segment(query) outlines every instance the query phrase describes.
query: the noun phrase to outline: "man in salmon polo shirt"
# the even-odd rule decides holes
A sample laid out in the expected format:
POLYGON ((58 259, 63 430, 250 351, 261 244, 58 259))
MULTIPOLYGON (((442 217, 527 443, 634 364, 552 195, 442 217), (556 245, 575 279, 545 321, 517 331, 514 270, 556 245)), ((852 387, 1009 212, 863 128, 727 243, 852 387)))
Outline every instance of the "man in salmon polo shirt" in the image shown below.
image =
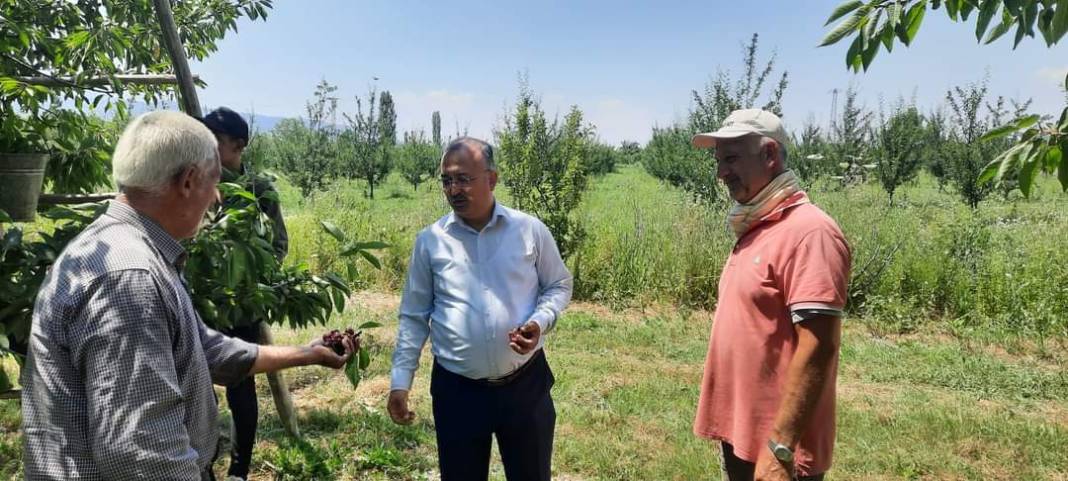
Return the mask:
POLYGON ((794 479, 820 481, 830 467, 835 436, 835 388, 839 351, 842 312, 845 306, 851 254, 837 223, 810 201, 793 172, 787 169, 786 134, 780 119, 770 112, 754 109, 732 111, 718 131, 694 135, 692 142, 697 148, 714 148, 718 174, 736 203, 726 219, 737 240, 723 269, 694 427, 695 435, 722 443, 724 469, 730 481, 785 481, 794 479))

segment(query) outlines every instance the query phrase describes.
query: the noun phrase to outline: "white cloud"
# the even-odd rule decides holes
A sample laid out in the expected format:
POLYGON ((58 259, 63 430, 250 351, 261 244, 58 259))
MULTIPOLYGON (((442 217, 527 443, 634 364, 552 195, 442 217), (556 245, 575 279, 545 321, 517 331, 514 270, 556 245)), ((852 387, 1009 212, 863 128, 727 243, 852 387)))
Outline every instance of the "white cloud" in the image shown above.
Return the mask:
POLYGON ((1048 82, 1062 89, 1064 88, 1066 75, 1068 75, 1068 66, 1062 67, 1049 67, 1041 68, 1036 72, 1036 76, 1044 83, 1048 82))
POLYGON ((431 118, 434 111, 440 111, 442 119, 442 135, 446 139, 466 130, 468 134, 488 139, 497 114, 498 103, 469 92, 454 92, 446 90, 433 90, 424 92, 398 91, 393 94, 398 116, 397 123, 399 131, 422 130, 429 136, 431 132, 431 118))

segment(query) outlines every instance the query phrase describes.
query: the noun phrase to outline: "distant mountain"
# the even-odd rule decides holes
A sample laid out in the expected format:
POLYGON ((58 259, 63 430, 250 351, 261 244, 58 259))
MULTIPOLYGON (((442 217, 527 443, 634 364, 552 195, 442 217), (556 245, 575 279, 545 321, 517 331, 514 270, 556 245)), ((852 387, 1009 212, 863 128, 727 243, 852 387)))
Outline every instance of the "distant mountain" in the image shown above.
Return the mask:
MULTIPOLYGON (((263 133, 270 132, 281 121, 290 117, 273 116, 256 113, 253 121, 252 114, 245 112, 240 112, 243 117, 252 124, 253 129, 257 132, 263 133)), ((150 106, 142 102, 132 102, 128 104, 128 109, 131 116, 137 115, 154 110, 178 110, 177 104, 173 102, 164 101, 155 107, 150 106)), ((202 106, 203 113, 209 112, 217 106, 202 106)), ((101 106, 98 114, 106 118, 110 116, 105 115, 101 106)))

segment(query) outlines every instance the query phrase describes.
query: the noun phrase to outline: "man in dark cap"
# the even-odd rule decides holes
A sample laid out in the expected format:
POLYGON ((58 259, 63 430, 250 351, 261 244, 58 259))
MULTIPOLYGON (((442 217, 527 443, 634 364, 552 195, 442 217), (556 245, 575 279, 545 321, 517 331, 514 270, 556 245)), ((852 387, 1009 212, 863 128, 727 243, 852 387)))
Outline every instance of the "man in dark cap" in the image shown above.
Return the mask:
MULTIPOLYGON (((277 192, 268 178, 249 172, 242 162, 242 154, 249 142, 249 125, 237 112, 225 107, 219 107, 206 115, 201 121, 215 134, 218 144, 218 152, 223 169, 221 177, 222 182, 238 182, 255 195, 261 211, 271 219, 272 233, 272 246, 279 262, 286 256, 288 249, 288 236, 276 195, 265 195, 266 192, 277 192)), ((226 386, 226 398, 232 414, 234 429, 228 478, 231 481, 247 479, 256 432, 258 413, 258 406, 254 376, 249 376, 242 382, 226 386)), ((261 319, 250 319, 248 323, 230 328, 225 334, 250 342, 258 342, 261 319)), ((228 199, 222 199, 225 205, 228 199)))

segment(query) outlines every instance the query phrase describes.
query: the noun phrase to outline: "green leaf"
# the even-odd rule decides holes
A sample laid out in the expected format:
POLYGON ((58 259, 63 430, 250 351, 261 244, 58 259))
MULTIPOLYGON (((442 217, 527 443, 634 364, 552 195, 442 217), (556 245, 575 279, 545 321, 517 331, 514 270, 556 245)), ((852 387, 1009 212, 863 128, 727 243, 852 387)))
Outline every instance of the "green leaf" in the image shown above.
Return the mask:
POLYGON ((366 370, 370 363, 370 357, 369 350, 361 347, 359 351, 359 370, 366 370))
POLYGON ((13 389, 13 386, 9 379, 7 374, 2 365, 0 365, 0 392, 9 391, 13 389))
MULTIPOLYGON (((354 389, 359 385, 361 378, 361 374, 358 368, 358 364, 359 360, 357 355, 353 355, 347 361, 344 369, 346 377, 347 377, 354 389)), ((362 347, 360 351, 363 351, 362 347)))
POLYGON ((2 209, 0 209, 0 223, 12 223, 13 221, 11 217, 2 209))
POLYGON ((892 29, 901 23, 902 18, 903 10, 903 5, 900 3, 895 1, 888 9, 888 23, 892 29))
POLYGON ((1017 28, 1014 40, 1013 48, 1015 49, 1020 43, 1027 33, 1028 29, 1027 21, 1025 16, 1017 17, 1017 28))
POLYGON ((341 290, 337 289, 333 289, 331 292, 331 296, 334 303, 334 307, 337 312, 342 313, 344 312, 346 301, 344 294, 341 290))
POLYGON ((1048 148, 1046 155, 1044 169, 1047 171, 1052 173, 1062 162, 1063 152, 1059 145, 1055 145, 1048 148))
MULTIPOLYGON (((1068 0, 1058 0, 1056 4, 1056 9, 1051 24, 1051 36, 1054 43, 1058 42, 1068 31, 1068 0)), ((1068 79, 1066 79, 1066 89, 1068 89, 1068 79)))
MULTIPOLYGON (((1003 2, 1005 6, 1006 11, 1012 15, 1012 16, 1016 16, 1020 15, 1021 11, 1022 0, 1004 0, 1003 2)), ((1031 0, 1029 1, 1035 1, 1031 0)))
POLYGON ((333 272, 326 272, 323 276, 328 282, 340 291, 347 295, 351 295, 351 289, 347 282, 343 279, 337 274, 333 272))
POLYGON ((846 55, 846 67, 852 69, 855 71, 860 69, 854 68, 854 66, 860 66, 860 59, 861 47, 863 40, 861 36, 857 36, 851 44, 846 55))
POLYGON ((321 221, 321 225, 325 231, 333 237, 340 242, 345 242, 346 237, 343 231, 331 222, 327 221, 321 221))
POLYGON ((363 250, 358 251, 358 253, 377 269, 381 269, 381 264, 379 260, 375 256, 368 252, 363 250))
POLYGON ((1013 163, 1016 155, 1021 148, 1025 148, 1029 144, 1017 144, 994 158, 983 170, 978 177, 978 182, 984 184, 996 178, 999 181, 1003 179, 1006 173, 1013 167, 1013 163))
POLYGON ((907 29, 905 35, 907 39, 906 45, 910 45, 915 38, 925 15, 926 10, 926 6, 925 2, 921 2, 911 7, 907 15, 907 29))
POLYGON ((959 0, 946 0, 945 2, 946 10, 947 14, 952 21, 956 22, 958 19, 958 14, 960 6, 959 0))
POLYGON ((836 7, 823 26, 826 26, 862 6, 864 2, 857 0, 849 0, 836 7))
POLYGON ((236 245, 231 248, 230 264, 226 282, 226 286, 232 289, 236 287, 245 276, 247 267, 247 260, 245 257, 245 250, 236 245))
POLYGON ((976 27, 976 38, 977 42, 981 41, 983 36, 987 29, 991 20, 996 13, 1001 4, 1001 0, 984 0, 980 8, 980 9, 976 27))
POLYGON ((884 46, 888 52, 892 52, 893 47, 894 43, 894 26, 889 23, 885 24, 881 34, 881 39, 884 46))
POLYGON ((988 34, 986 38, 983 42, 985 44, 989 44, 995 41, 1009 31, 1015 22, 1015 18, 1009 13, 1007 9, 1003 9, 1002 12, 1002 22, 992 30, 988 34))
POLYGON ((870 6, 864 6, 857 10, 850 16, 838 24, 821 42, 820 47, 834 44, 858 28, 862 19, 864 19, 870 10, 870 6))
POLYGON ((382 324, 378 322, 374 321, 368 321, 361 324, 357 327, 357 330, 369 329, 373 328, 382 327, 382 324))
POLYGON ((867 71, 872 62, 874 58, 877 54, 879 50, 880 43, 873 40, 868 47, 862 54, 862 60, 863 70, 867 71))
POLYGON ((1052 25, 1052 21, 1054 14, 1053 8, 1051 8, 1042 11, 1038 18, 1037 27, 1043 38, 1047 44, 1047 46, 1052 46, 1055 42, 1053 38, 1052 25))
POLYGON ((1031 192, 1035 176, 1039 170, 1039 166, 1045 155, 1044 149, 1040 148, 1031 148, 1026 156, 1021 156, 1021 166, 1018 178, 1018 185, 1025 197, 1030 197, 1031 192))
POLYGON ((1062 187, 1062 191, 1068 191, 1068 155, 1064 154, 1068 151, 1068 137, 1060 143, 1060 149, 1062 154, 1061 161, 1058 171, 1058 178, 1062 187))
POLYGON ((354 247, 362 250, 369 249, 381 249, 390 247, 390 244, 380 241, 369 241, 365 242, 360 242, 355 244, 354 247))
POLYGON ((1007 124, 991 130, 978 139, 983 142, 1002 137, 1016 131, 1028 128, 1036 124, 1040 119, 1040 115, 1029 115, 1015 119, 1007 124))
POLYGON ((967 21, 970 14, 976 7, 975 2, 978 0, 961 0, 959 11, 960 17, 962 21, 967 21))
POLYGON ((79 48, 89 40, 90 36, 90 32, 82 30, 83 31, 78 31, 66 36, 65 41, 66 47, 71 50, 75 50, 79 48))

